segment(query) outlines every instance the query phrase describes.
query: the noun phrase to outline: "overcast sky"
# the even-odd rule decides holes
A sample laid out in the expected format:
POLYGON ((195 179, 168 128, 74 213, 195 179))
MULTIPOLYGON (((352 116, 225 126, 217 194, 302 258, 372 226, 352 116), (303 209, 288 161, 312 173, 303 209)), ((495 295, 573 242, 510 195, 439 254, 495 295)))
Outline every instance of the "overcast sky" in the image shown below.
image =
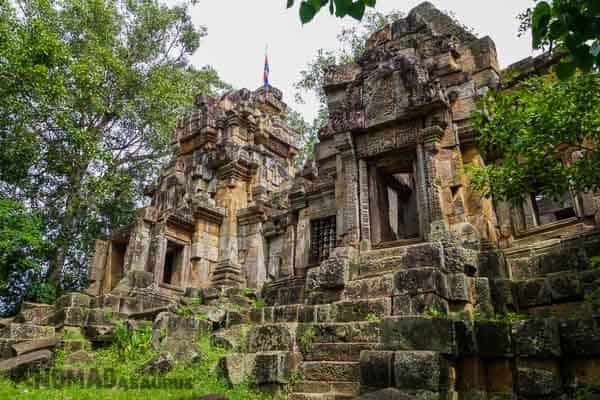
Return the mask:
MULTIPOLYGON (((196 66, 211 65, 220 73, 221 78, 238 88, 257 89, 262 83, 262 79, 265 45, 268 44, 271 71, 270 78, 271 84, 283 91, 285 101, 304 115, 308 120, 316 116, 317 106, 316 99, 309 100, 305 105, 294 104, 294 84, 299 78, 299 73, 319 48, 334 49, 339 47, 336 37, 343 25, 355 23, 349 18, 341 19, 332 16, 325 9, 309 24, 302 26, 299 20, 297 6, 289 10, 285 10, 285 0, 200 0, 192 11, 193 19, 196 24, 206 26, 209 32, 192 60, 196 66)), ((519 23, 515 16, 533 4, 534 0, 431 0, 441 10, 450 10, 465 24, 474 28, 479 36, 489 35, 496 43, 500 62, 503 67, 531 55, 530 37, 517 37, 519 23)), ((377 9, 385 12, 395 9, 407 12, 422 1, 419 0, 377 0, 377 9)))

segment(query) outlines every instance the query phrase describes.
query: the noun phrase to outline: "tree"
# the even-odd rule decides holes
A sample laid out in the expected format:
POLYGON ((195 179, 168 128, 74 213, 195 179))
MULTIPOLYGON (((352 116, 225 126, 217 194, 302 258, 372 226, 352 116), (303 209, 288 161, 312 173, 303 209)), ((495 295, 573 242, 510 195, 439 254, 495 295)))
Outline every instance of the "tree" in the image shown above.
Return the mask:
POLYGON ((600 0, 554 0, 538 2, 535 8, 525 13, 521 16, 524 28, 532 27, 533 49, 548 49, 564 53, 565 57, 557 67, 556 71, 559 77, 563 79, 573 76, 577 68, 585 72, 600 68, 600 0))
POLYGON ((43 236, 42 220, 38 214, 30 211, 22 204, 16 201, 0 196, 0 301, 0 316, 11 311, 17 297, 23 292, 23 288, 18 283, 19 277, 26 273, 32 274, 37 273, 42 269, 44 258, 48 249, 48 244, 43 236))
POLYGON ((487 159, 498 158, 495 162, 484 167, 473 168, 470 173, 474 186, 487 196, 519 203, 527 193, 539 193, 556 198, 571 190, 584 192, 600 190, 600 149, 597 145, 600 140, 600 74, 579 74, 570 79, 560 80, 554 75, 534 77, 520 83, 510 90, 490 93, 484 97, 474 117, 474 124, 479 133, 479 143, 487 159))
MULTIPOLYGON (((335 15, 341 18, 347 16, 349 16, 360 21, 363 17, 367 7, 375 7, 376 4, 376 0, 304 0, 300 2, 299 11, 299 15, 302 23, 304 24, 310 22, 319 11, 324 7, 328 7, 331 15, 335 15)), ((294 6, 295 0, 287 0, 287 8, 290 8, 294 6)))
POLYGON ((53 245, 50 257, 50 279, 57 282, 64 268, 82 277, 90 240, 130 221, 134 210, 142 201, 142 188, 151 178, 156 166, 168 153, 171 132, 178 114, 192 105, 194 95, 213 92, 226 87, 212 68, 195 69, 189 65, 188 58, 197 48, 206 31, 193 25, 189 13, 189 2, 172 7, 156 0, 22 0, 0 3, 0 148, 0 193, 21 201, 31 209, 38 210, 45 228, 44 234, 53 245))

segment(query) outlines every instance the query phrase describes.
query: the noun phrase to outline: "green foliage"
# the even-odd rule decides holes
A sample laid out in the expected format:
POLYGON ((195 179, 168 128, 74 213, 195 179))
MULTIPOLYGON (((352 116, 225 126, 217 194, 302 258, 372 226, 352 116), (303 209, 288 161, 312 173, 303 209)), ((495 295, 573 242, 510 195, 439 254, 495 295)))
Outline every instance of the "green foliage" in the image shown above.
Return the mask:
POLYGON ((157 0, 138 1, 71 0, 18 0, 0 2, 0 104, 0 193, 12 195, 39 212, 45 228, 44 235, 55 245, 50 255, 51 279, 56 283, 64 267, 71 273, 73 284, 81 283, 88 249, 92 240, 132 220, 134 208, 141 204, 143 188, 168 152, 171 133, 179 113, 191 107, 195 94, 212 93, 225 87, 212 68, 195 69, 187 62, 206 33, 203 27, 196 28, 191 20, 188 1, 173 6, 157 0))
POLYGON ((479 132, 479 142, 485 158, 496 161, 486 166, 471 166, 467 169, 475 188, 487 196, 519 203, 526 194, 534 193, 558 199, 570 189, 581 192, 596 191, 600 188, 600 148, 594 144, 600 140, 600 74, 581 74, 565 81, 558 80, 552 75, 534 77, 520 83, 510 90, 488 93, 480 103, 474 115, 473 123, 479 132), (565 155, 574 152, 568 162, 564 162, 565 155))
POLYGON ((43 259, 49 247, 43 236, 42 222, 38 214, 30 211, 20 202, 0 196, 0 290, 6 289, 11 275, 28 271, 39 272, 43 259))
POLYGON ((146 354, 153 353, 150 345, 152 337, 152 328, 149 326, 144 326, 138 329, 134 330, 127 328, 121 323, 117 323, 114 336, 115 336, 114 345, 117 352, 123 360, 135 360, 141 357, 145 358, 146 354))
POLYGON ((25 299, 32 302, 46 304, 53 304, 59 296, 59 292, 56 286, 52 283, 37 280, 29 288, 26 295, 25 299))
MULTIPOLYGON (((305 24, 311 21, 322 8, 327 7, 331 15, 342 18, 346 16, 350 16, 357 20, 361 20, 365 13, 366 7, 374 7, 376 4, 376 0, 301 0, 299 8, 299 14, 301 22, 305 24)), ((295 0, 286 0, 288 9, 294 6, 295 0)))
POLYGON ((298 345, 303 353, 309 353, 312 348, 315 336, 316 336, 315 326, 311 325, 302 330, 302 331, 298 338, 298 345))
MULTIPOLYGON (((187 400, 193 400, 209 394, 219 394, 231 400, 265 400, 273 398, 267 394, 259 393, 249 384, 238 385, 231 387, 215 374, 215 368, 219 359, 228 353, 224 350, 211 345, 209 336, 202 336, 197 344, 199 352, 202 356, 201 361, 190 365, 178 364, 169 372, 160 376, 143 370, 143 366, 157 354, 147 346, 137 346, 137 352, 122 353, 122 344, 116 344, 94 351, 94 360, 84 368, 100 371, 112 371, 119 382, 114 387, 106 388, 87 387, 79 383, 73 383, 63 387, 40 388, 33 385, 31 380, 17 384, 7 379, 0 379, 0 398, 15 400, 60 400, 68 398, 82 400, 145 400, 151 398, 187 400), (130 388, 123 387, 129 382, 139 382, 147 379, 156 379, 159 383, 168 380, 183 380, 190 383, 191 387, 185 388, 154 388, 150 387, 130 388)), ((71 367, 65 364, 66 352, 60 349, 57 355, 53 372, 66 371, 71 367)))
POLYGON ((590 266, 592 269, 599 268, 600 268, 600 256, 594 256, 590 258, 590 266))
POLYGON ((526 21, 526 25, 531 27, 532 33, 532 44, 534 49, 548 48, 557 50, 567 55, 556 68, 557 75, 563 80, 573 76, 577 68, 587 72, 600 67, 600 3, 596 0, 552 0, 550 1, 539 1, 533 9, 520 17, 526 21))
POLYGON ((264 299, 262 298, 258 298, 254 301, 253 308, 260 309, 266 307, 266 303, 264 299))
POLYGON ((381 318, 377 315, 373 313, 370 313, 366 316, 365 320, 369 322, 381 322, 381 318))

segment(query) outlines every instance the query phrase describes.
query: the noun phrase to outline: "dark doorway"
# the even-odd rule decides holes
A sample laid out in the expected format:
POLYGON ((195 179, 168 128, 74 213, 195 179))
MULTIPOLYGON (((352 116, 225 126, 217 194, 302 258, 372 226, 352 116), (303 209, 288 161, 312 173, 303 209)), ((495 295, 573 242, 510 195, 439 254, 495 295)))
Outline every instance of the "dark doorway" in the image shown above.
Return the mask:
POLYGON ((124 274, 124 266, 125 256, 127 249, 127 242, 112 242, 110 271, 111 272, 110 281, 110 290, 114 289, 116 285, 120 282, 124 274))
POLYGON ((179 277, 183 263, 183 253, 184 247, 176 243, 168 241, 167 248, 165 259, 163 274, 163 283, 171 285, 175 285, 179 283, 179 277))
POLYGON ((420 238, 420 229, 417 196, 417 184, 414 158, 409 155, 396 155, 398 156, 380 159, 370 166, 369 173, 369 188, 372 244, 376 245, 398 241, 420 238))

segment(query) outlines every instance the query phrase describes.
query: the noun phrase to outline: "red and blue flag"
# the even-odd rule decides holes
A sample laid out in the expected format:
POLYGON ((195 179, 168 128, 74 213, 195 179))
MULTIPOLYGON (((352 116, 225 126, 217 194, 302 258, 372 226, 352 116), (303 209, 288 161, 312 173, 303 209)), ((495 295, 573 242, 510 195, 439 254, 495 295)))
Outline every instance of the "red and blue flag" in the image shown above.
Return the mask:
POLYGON ((269 71, 270 73, 269 65, 268 56, 266 52, 265 54, 265 60, 263 77, 264 87, 269 86, 269 71))

